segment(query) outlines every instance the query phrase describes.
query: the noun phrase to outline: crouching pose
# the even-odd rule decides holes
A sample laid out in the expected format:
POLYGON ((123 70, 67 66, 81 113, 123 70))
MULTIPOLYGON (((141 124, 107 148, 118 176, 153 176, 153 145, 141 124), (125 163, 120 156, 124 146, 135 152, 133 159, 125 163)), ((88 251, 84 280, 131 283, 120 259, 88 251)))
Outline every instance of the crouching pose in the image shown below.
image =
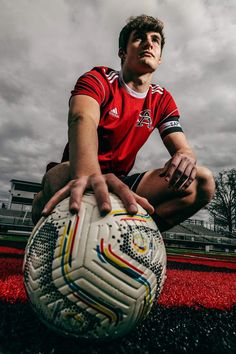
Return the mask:
POLYGON ((116 71, 107 67, 96 67, 86 73, 79 78, 71 95, 68 122, 68 131, 69 141, 64 151, 62 162, 58 164, 51 163, 43 179, 42 190, 35 198, 32 211, 33 221, 37 222, 41 215, 48 215, 59 201, 70 196, 70 210, 75 213, 79 211, 82 196, 87 188, 94 191, 101 214, 108 213, 111 209, 109 191, 116 194, 123 202, 128 212, 134 214, 137 210, 137 202, 151 214, 161 231, 165 231, 193 215, 212 200, 215 186, 212 174, 207 168, 196 165, 196 157, 188 142, 179 122, 179 112, 175 102, 170 93, 164 88, 151 82, 153 75, 161 63, 164 43, 163 22, 150 16, 143 15, 131 19, 121 31, 119 38, 119 56, 121 60, 121 71, 116 71), (171 157, 163 167, 158 167, 158 160, 151 170, 127 176, 133 166, 137 154, 152 132, 158 130, 161 138, 171 157))

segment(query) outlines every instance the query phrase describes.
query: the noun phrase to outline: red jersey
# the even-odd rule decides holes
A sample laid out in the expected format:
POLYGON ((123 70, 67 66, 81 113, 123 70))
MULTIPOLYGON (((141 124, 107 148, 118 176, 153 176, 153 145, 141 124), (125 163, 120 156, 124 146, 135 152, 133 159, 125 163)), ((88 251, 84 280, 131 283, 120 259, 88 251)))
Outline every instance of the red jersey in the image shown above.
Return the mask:
MULTIPOLYGON (((123 80, 122 73, 106 67, 96 67, 79 78, 72 93, 71 91, 72 96, 79 95, 87 95, 93 98, 99 103, 101 115, 98 127, 98 138, 99 142, 98 157, 102 173, 107 173, 111 172, 118 176, 127 175, 132 168, 135 161, 136 155, 154 129, 158 128, 162 138, 170 133, 182 130, 178 120, 179 114, 177 107, 172 97, 168 91, 158 85, 151 85, 146 93, 138 93, 127 86, 123 80)), ((62 161, 69 161, 68 144, 64 152, 62 161)))

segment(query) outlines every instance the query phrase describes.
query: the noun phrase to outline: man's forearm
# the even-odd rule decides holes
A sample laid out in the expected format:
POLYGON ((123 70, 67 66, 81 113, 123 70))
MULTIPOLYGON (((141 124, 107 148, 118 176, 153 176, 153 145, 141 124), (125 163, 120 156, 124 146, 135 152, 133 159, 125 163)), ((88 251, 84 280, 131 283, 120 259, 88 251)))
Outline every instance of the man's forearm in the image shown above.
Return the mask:
POLYGON ((69 132, 68 130, 69 138, 69 154, 70 158, 71 178, 74 179, 79 177, 83 175, 86 176, 94 174, 101 174, 101 172, 98 160, 98 143, 97 128, 96 124, 93 119, 88 116, 87 117, 76 115, 69 118, 69 132))

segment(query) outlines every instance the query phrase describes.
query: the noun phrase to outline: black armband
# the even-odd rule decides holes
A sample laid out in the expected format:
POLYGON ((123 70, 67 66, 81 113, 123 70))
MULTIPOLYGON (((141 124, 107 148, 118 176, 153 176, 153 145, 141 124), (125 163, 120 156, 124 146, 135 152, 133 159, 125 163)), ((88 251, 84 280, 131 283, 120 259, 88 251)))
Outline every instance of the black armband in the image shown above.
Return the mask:
POLYGON ((157 126, 162 139, 169 134, 175 132, 183 132, 183 130, 181 126, 179 121, 179 117, 175 117, 171 116, 173 117, 168 117, 168 118, 160 122, 157 126))

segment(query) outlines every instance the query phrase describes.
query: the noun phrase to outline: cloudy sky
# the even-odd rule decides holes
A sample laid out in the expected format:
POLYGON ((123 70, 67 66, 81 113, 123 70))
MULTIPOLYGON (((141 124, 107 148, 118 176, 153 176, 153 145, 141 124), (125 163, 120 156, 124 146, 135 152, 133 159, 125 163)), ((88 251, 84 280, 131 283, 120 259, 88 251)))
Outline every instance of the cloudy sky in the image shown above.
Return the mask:
MULTIPOLYGON (((181 0, 38 0, 0 0, 0 164, 0 199, 7 198, 11 179, 22 179, 40 182, 48 161, 59 161, 64 146, 67 140, 67 121, 68 99, 75 82, 82 73, 97 65, 105 65, 119 70, 117 39, 120 30, 129 16, 145 13, 161 19, 165 22, 166 45, 163 54, 163 61, 156 74, 154 82, 166 87, 173 94, 181 113, 182 125, 192 146, 197 153, 199 163, 206 165, 216 173, 223 169, 236 167, 236 149, 235 145, 236 122, 234 109, 236 101, 236 0, 181 0)), ((156 132, 138 155, 135 167, 135 171, 147 169, 162 165, 169 158, 156 132)))

